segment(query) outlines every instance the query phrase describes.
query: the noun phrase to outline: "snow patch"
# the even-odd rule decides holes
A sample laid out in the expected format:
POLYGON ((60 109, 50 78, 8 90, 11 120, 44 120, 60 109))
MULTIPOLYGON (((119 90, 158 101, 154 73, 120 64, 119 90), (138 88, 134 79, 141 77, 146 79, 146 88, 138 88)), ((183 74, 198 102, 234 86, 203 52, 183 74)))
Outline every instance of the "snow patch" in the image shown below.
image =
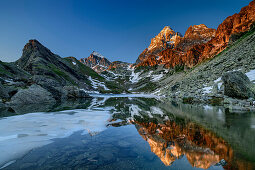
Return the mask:
POLYGON ((164 116, 164 114, 162 110, 160 108, 156 107, 155 108, 154 106, 150 108, 151 112, 154 114, 158 114, 162 116, 164 116))
POLYGON ((213 110, 213 107, 208 105, 204 105, 206 106, 203 106, 204 110, 209 111, 209 110, 213 110))
POLYGON ((141 111, 142 111, 139 107, 139 106, 133 104, 129 107, 129 111, 131 115, 131 117, 135 117, 133 116, 135 115, 139 116, 141 111))
POLYGON ((245 74, 247 75, 247 77, 251 80, 249 81, 254 81, 255 79, 255 70, 251 70, 245 74))
POLYGON ((157 75, 153 75, 152 78, 151 82, 152 81, 155 82, 160 80, 164 75, 162 72, 161 74, 157 75))
POLYGON ((207 87, 205 87, 202 89, 204 92, 204 94, 208 94, 212 92, 210 91, 214 88, 211 86, 207 87))
POLYGON ((99 57, 104 58, 106 58, 104 56, 97 52, 93 51, 92 54, 99 57))
POLYGON ((77 63, 73 61, 72 64, 74 65, 78 64, 77 63))
POLYGON ((130 81, 133 83, 137 83, 141 78, 142 77, 139 77, 141 73, 141 72, 136 73, 134 72, 134 68, 131 69, 132 72, 130 77, 130 81))

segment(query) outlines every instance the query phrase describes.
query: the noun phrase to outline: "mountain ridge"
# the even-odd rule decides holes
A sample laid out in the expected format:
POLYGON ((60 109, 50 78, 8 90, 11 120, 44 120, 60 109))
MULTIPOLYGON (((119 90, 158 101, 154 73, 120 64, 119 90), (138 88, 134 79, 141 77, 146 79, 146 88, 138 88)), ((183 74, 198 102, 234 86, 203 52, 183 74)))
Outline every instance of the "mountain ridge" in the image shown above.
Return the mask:
MULTIPOLYGON (((213 57, 227 47, 232 35, 239 34, 243 32, 248 31, 251 26, 255 21, 255 2, 254 0, 247 6, 242 8, 239 13, 233 15, 228 17, 218 26, 217 30, 207 28, 204 24, 196 25, 198 26, 189 27, 185 34, 184 38, 178 38, 177 48, 168 47, 162 48, 156 52, 152 52, 147 48, 140 54, 136 62, 136 67, 143 66, 152 66, 156 65, 163 64, 167 67, 174 67, 179 65, 183 65, 188 67, 192 67, 201 62, 209 58, 213 57), (195 27, 201 27, 200 33, 208 31, 208 35, 201 34, 199 35, 204 35, 203 37, 197 36, 196 32, 191 29, 195 27), (192 37, 191 42, 189 39, 192 37), (160 58, 160 60, 157 59, 160 58)), ((161 43, 158 43, 159 47, 161 47, 161 43)), ((158 40, 164 42, 164 37, 162 40, 158 40)))

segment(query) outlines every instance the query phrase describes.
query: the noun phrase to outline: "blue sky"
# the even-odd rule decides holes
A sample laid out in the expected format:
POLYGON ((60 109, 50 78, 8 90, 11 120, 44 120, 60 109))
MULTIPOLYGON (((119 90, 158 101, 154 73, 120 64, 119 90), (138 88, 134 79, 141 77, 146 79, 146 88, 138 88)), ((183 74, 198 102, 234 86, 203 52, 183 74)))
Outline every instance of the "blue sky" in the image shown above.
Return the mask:
POLYGON ((92 51, 97 51, 112 61, 119 60, 130 62, 135 62, 138 56, 150 43, 151 38, 158 34, 164 26, 169 26, 175 30, 184 34, 187 29, 190 25, 205 24, 209 27, 216 28, 226 17, 239 12, 241 8, 247 5, 252 0, 167 0, 72 0, 0 0, 0 60, 5 61, 16 61, 22 54, 22 49, 29 39, 36 39, 52 51, 62 57, 73 56, 79 59, 84 57, 88 57, 92 51))

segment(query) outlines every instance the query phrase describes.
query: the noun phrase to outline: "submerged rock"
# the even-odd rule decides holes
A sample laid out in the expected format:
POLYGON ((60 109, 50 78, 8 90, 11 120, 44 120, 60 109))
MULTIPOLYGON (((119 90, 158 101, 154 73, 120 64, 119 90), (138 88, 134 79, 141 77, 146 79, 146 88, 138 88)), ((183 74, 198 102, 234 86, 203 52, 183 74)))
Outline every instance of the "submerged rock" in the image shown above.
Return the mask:
POLYGON ((79 87, 73 86, 65 86, 64 89, 66 93, 68 99, 69 98, 86 98, 90 97, 84 90, 77 88, 79 87))
POLYGON ((47 90, 38 85, 34 85, 36 84, 32 85, 27 89, 22 89, 17 92, 11 99, 10 105, 20 105, 31 104, 54 103, 56 102, 51 93, 47 91, 47 90))
POLYGON ((4 107, 5 106, 0 98, 0 108, 4 107))
POLYGON ((224 95, 235 98, 243 99, 247 99, 255 96, 255 86, 249 79, 246 75, 239 71, 235 71, 231 72, 228 72, 223 74, 222 79, 224 87, 224 95))

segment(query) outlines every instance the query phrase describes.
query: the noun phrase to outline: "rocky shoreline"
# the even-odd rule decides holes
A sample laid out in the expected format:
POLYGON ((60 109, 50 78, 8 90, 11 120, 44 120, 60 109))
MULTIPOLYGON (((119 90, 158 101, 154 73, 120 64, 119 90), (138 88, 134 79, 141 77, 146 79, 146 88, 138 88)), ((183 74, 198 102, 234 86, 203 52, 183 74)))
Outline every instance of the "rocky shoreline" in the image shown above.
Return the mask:
POLYGON ((207 93, 203 93, 202 95, 195 95, 195 96, 191 93, 185 93, 186 96, 176 95, 172 95, 171 97, 167 97, 167 100, 172 100, 180 102, 187 104, 210 104, 216 106, 223 106, 230 112, 240 113, 245 112, 250 112, 248 111, 255 112, 255 83, 251 82, 247 75, 239 71, 234 71, 232 72, 228 72, 224 73, 220 80, 210 89, 211 91, 207 93))

